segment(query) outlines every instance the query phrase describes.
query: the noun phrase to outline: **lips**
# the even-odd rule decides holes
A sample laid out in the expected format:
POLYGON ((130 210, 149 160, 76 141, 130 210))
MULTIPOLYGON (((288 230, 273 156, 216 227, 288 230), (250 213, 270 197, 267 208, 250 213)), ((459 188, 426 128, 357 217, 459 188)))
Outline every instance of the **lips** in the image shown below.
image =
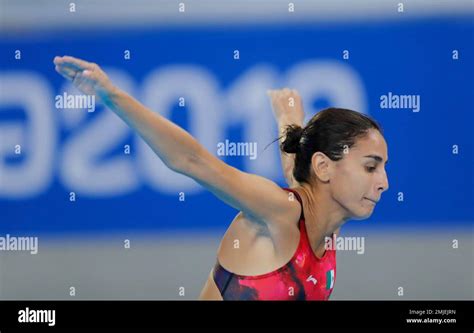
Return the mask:
POLYGON ((375 204, 379 201, 377 200, 373 200, 369 198, 364 198, 374 203, 375 204))

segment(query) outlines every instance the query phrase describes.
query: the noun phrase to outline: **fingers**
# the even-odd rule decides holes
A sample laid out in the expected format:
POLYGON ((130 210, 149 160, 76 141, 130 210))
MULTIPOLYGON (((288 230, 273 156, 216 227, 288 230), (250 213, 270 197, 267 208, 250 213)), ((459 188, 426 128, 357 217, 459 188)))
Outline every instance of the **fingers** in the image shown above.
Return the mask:
POLYGON ((92 63, 76 58, 69 56, 65 56, 61 57, 57 56, 52 60, 55 65, 55 70, 61 75, 65 78, 73 82, 73 84, 79 84, 79 81, 83 81, 85 79, 93 79, 95 68, 96 70, 96 64, 92 63))
POLYGON ((66 67, 56 66, 55 69, 60 75, 69 80, 73 80, 77 72, 77 71, 71 69, 66 67))
POLYGON ((83 76, 83 72, 79 71, 78 71, 74 77, 73 80, 73 84, 77 87, 78 87, 82 84, 88 79, 83 76))
POLYGON ((95 64, 80 59, 69 56, 65 56, 61 57, 55 57, 53 61, 56 66, 65 66, 69 67, 73 69, 82 70, 89 69, 93 69, 94 65, 95 64))
POLYGON ((67 79, 72 80, 77 73, 78 71, 65 66, 63 66, 57 65, 56 67, 55 65, 55 70, 60 74, 67 79))
POLYGON ((284 88, 280 89, 268 89, 266 92, 269 97, 272 98, 280 96, 291 95, 298 97, 299 97, 299 94, 297 90, 295 89, 284 88))

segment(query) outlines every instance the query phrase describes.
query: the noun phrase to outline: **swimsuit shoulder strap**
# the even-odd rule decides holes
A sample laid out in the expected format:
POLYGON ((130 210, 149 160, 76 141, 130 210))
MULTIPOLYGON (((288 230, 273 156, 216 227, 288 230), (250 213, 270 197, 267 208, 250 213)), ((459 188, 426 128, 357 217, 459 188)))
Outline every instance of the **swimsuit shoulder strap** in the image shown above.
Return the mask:
POLYGON ((289 188, 282 188, 285 190, 293 193, 300 204, 301 208, 300 220, 303 219, 304 219, 303 204, 302 200, 300 196, 297 191, 294 190, 289 188))

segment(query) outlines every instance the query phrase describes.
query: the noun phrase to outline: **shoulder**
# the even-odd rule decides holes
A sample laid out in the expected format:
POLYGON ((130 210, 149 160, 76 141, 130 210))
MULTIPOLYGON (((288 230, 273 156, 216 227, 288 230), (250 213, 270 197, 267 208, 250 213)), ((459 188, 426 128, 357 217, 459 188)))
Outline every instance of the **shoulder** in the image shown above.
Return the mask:
POLYGON ((303 204, 304 200, 303 199, 301 190, 295 188, 281 187, 281 189, 285 194, 285 204, 288 209, 285 209, 285 213, 278 217, 281 220, 276 225, 281 225, 286 227, 288 226, 292 227, 296 225, 297 226, 300 219, 303 215, 303 204))
MULTIPOLYGON (((287 227, 292 227, 297 226, 302 212, 302 206, 300 202, 301 198, 301 192, 293 188, 278 187, 277 191, 278 201, 278 209, 275 209, 275 214, 274 214, 266 220, 259 219, 246 213, 242 213, 243 217, 247 220, 252 222, 258 225, 263 224, 267 225, 270 231, 277 233, 287 229, 287 227)), ((261 197, 263 203, 266 199, 261 197)))

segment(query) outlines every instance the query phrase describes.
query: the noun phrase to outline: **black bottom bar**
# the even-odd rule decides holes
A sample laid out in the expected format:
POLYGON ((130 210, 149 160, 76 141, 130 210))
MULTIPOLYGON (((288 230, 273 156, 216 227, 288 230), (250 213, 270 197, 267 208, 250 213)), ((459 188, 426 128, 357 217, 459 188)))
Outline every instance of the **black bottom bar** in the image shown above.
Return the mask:
POLYGON ((88 329, 101 327, 134 328, 154 328, 158 330, 163 327, 210 327, 224 328, 241 327, 245 328, 260 327, 285 327, 289 328, 306 327, 315 330, 322 328, 397 328, 407 330, 449 331, 453 332, 462 327, 473 332, 472 301, 340 301, 318 302, 269 302, 257 301, 251 302, 173 301, 0 301, 0 332, 4 333, 12 331, 30 329, 34 331, 64 331, 64 329, 79 328, 88 329), (40 310, 55 310, 49 312, 40 310))

